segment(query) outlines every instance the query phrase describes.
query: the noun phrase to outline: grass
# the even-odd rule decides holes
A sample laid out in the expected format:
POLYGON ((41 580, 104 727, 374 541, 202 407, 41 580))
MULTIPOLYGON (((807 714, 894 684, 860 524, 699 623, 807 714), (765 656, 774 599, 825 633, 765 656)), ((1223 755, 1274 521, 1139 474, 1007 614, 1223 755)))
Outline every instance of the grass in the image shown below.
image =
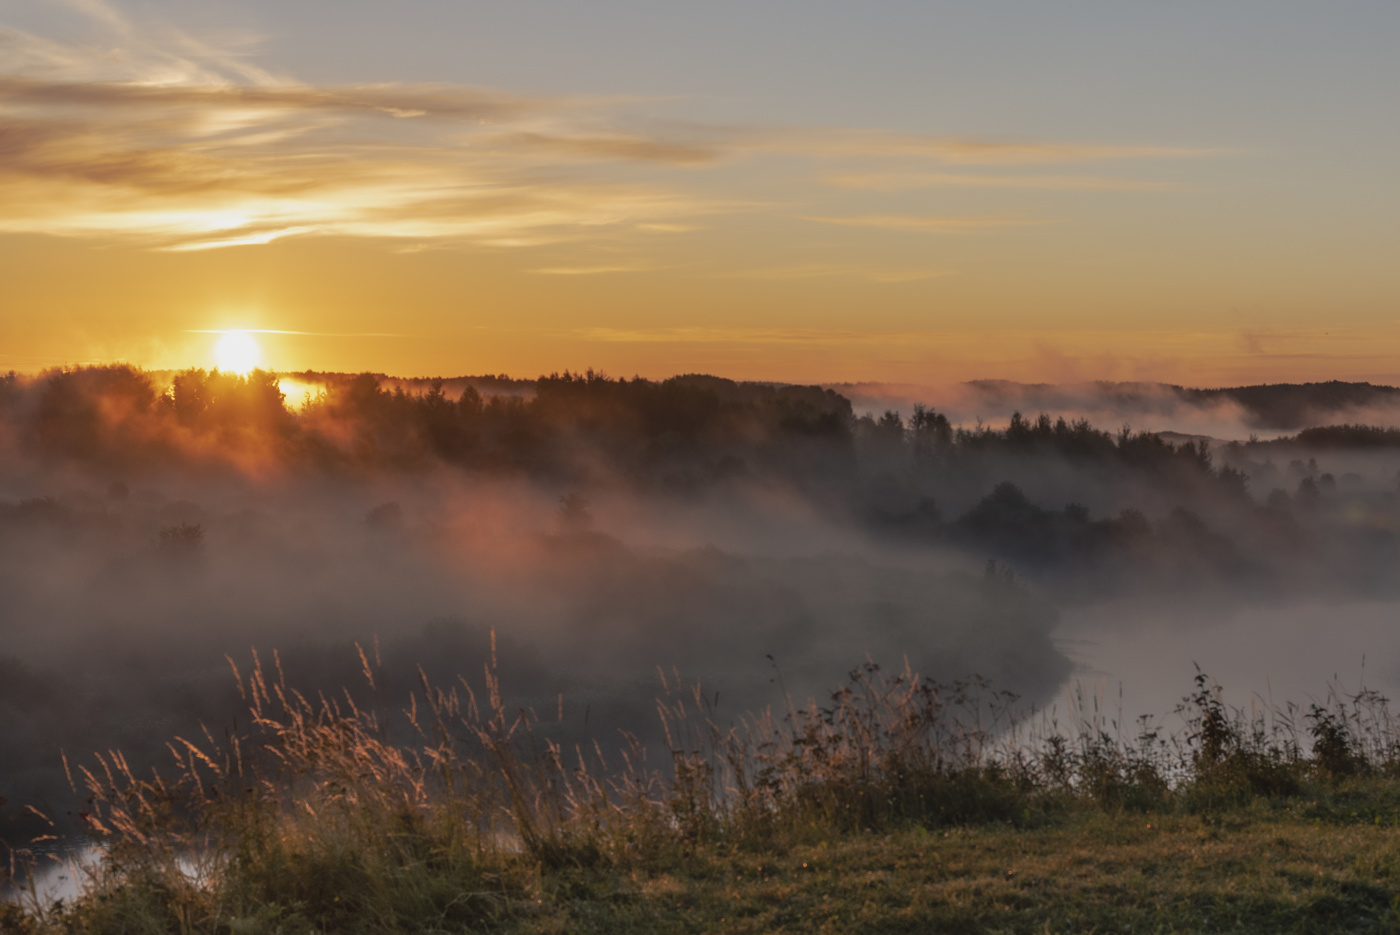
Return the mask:
MULTIPOLYGON (((1400 736, 1385 699, 1367 691, 1307 709, 1232 711, 1203 674, 1182 706, 1182 728, 1171 734, 1145 721, 1129 741, 1087 706, 1065 727, 1022 711, 1014 698, 975 680, 946 687, 866 664, 824 702, 722 725, 714 720, 704 693, 664 677, 659 709, 668 763, 654 767, 641 740, 606 753, 599 745, 565 747, 531 711, 509 711, 490 665, 482 698, 464 681, 446 688, 424 683, 406 702, 399 739, 382 713, 344 697, 305 697, 256 659, 239 680, 252 723, 240 732, 171 740, 172 770, 137 778, 116 751, 72 770, 90 798, 84 821, 102 859, 80 898, 50 907, 31 899, 0 910, 2 933, 547 932, 1198 932, 1400 931, 1400 736)), ((375 668, 363 652, 368 688, 375 689, 375 668)))
POLYGON ((1400 858, 1390 830, 1358 825, 1318 825, 1301 818, 1275 815, 1241 816, 1223 824, 1192 816, 1154 817, 1121 814, 1084 816, 1059 826, 1028 831, 1004 826, 955 828, 935 833, 917 829, 882 835, 858 834, 769 854, 705 852, 666 872, 593 878, 555 877, 542 884, 540 907, 502 930, 525 932, 1025 932, 1324 932, 1400 929, 1400 858))

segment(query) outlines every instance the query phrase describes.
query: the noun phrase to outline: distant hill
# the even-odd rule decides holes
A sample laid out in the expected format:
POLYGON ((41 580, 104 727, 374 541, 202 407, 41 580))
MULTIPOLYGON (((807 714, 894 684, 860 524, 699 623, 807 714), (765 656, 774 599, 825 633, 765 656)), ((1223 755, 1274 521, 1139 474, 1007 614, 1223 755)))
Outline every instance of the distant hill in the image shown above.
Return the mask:
POLYGON ((1026 384, 1000 380, 987 380, 964 383, 971 396, 999 408, 1019 407, 1024 411, 1114 410, 1130 416, 1136 413, 1162 412, 1184 404, 1207 411, 1229 403, 1241 408, 1247 428, 1286 432, 1340 422, 1383 422, 1389 416, 1400 421, 1400 388, 1363 382, 1334 381, 1296 384, 1283 383, 1216 388, 1195 388, 1159 383, 1101 381, 1077 384, 1026 384))
POLYGON ((1338 417, 1377 407, 1400 407, 1400 388, 1363 382, 1328 381, 1320 383, 1286 384, 1269 384, 1213 389, 1193 389, 1173 387, 1184 399, 1204 406, 1222 400, 1230 400, 1248 411, 1259 429, 1294 430, 1336 421, 1338 417))

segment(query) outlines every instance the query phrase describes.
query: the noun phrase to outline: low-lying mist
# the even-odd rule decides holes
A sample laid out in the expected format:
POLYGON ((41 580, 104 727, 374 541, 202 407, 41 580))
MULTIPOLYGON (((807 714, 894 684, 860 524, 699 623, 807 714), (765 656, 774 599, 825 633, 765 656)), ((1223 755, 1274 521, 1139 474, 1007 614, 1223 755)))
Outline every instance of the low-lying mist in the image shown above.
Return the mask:
POLYGON ((1400 426, 1400 391, 1393 387, 1335 381, 1300 385, 1287 384, 1201 389, 1161 383, 1100 381, 1069 384, 1026 384, 1003 380, 979 380, 948 386, 931 386, 885 383, 831 384, 832 388, 848 397, 858 410, 894 410, 909 416, 916 404, 934 401, 954 424, 968 426, 983 424, 1003 428, 1014 413, 1049 412, 1070 420, 1083 419, 1110 429, 1127 423, 1137 429, 1242 442, 1253 436, 1271 438, 1315 426, 1341 423, 1400 426))
MULTIPOLYGON (((317 374, 296 376, 315 390, 300 407, 288 406, 275 376, 187 372, 169 377, 106 366, 0 380, 0 777, 1 817, 33 802, 60 814, 75 807, 62 762, 121 748, 137 770, 161 762, 170 737, 232 727, 241 706, 228 666, 274 655, 297 689, 331 694, 362 683, 360 649, 379 658, 379 700, 392 711, 423 674, 440 685, 460 674, 473 684, 494 651, 509 698, 579 737, 650 731, 661 678, 700 682, 721 718, 822 693, 867 659, 949 681, 975 674, 1044 706, 1074 677, 1142 684, 1132 700, 1160 714, 1190 681, 1190 657, 1220 677, 1258 678, 1234 644, 1260 638, 1295 681, 1327 633, 1348 630, 1381 688, 1395 679, 1396 645, 1378 621, 1400 600, 1400 441, 1381 429, 1309 430, 1265 442, 1192 439, 1119 429, 1131 413, 1117 412, 1105 432, 1086 421, 1012 415, 1003 428, 957 429, 938 399, 866 415, 832 389, 752 384, 695 376, 657 382, 567 374, 526 382, 497 377, 432 382, 317 374), (1122 648, 1155 647, 1135 659, 1122 648)), ((1334 673, 1316 671, 1312 691, 1334 673)))

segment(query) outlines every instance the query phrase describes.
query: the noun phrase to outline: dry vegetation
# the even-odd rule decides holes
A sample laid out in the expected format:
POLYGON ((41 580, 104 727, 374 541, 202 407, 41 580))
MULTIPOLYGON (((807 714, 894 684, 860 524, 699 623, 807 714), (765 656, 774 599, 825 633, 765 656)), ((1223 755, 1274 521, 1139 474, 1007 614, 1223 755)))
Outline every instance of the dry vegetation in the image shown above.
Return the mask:
MULTIPOLYGON (((508 712, 491 668, 482 699, 464 681, 446 689, 423 682, 404 711, 387 719, 351 696, 307 698, 286 683, 275 660, 238 677, 251 722, 170 742, 174 770, 142 779, 114 752, 72 769, 91 801, 81 817, 101 854, 82 897, 44 906, 33 889, 0 917, 3 932, 780 931, 1327 931, 1400 927, 1400 851, 1393 842, 1400 806, 1394 783, 1400 740, 1385 700, 1368 692, 1304 710, 1233 711, 1203 675, 1182 706, 1183 729, 1169 735, 1145 722, 1131 741, 1089 703, 1064 728, 1044 716, 1018 717, 1015 699, 975 681, 946 687, 866 664, 824 702, 722 726, 703 690, 664 676, 659 708, 670 756, 662 769, 637 739, 616 750, 562 744, 536 711, 508 712)), ((375 666, 365 657, 367 691, 375 694, 375 666)))

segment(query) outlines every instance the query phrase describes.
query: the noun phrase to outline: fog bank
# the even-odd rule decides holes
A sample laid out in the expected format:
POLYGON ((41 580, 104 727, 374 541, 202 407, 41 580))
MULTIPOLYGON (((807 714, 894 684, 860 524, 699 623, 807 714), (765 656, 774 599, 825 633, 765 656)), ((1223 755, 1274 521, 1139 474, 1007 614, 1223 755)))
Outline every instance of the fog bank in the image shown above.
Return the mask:
POLYGON ((405 706, 420 677, 477 684, 494 651, 510 705, 532 709, 566 738, 614 740, 622 728, 653 738, 660 681, 700 682, 721 723, 753 710, 822 696, 866 659, 948 681, 977 675, 1037 706, 1053 705, 1076 679, 1123 691, 1126 715, 1168 713, 1199 665, 1235 691, 1322 692, 1333 674, 1354 685, 1361 653, 1373 688, 1391 685, 1398 664, 1387 620, 1400 598, 1400 432, 1335 422, 1252 439, 1229 428, 1385 410, 1389 389, 1350 384, 1206 391, 1105 384, 1071 388, 971 383, 946 396, 896 398, 888 388, 788 387, 690 375, 659 382, 567 373, 523 382, 502 376, 426 382, 361 375, 290 375, 316 391, 290 406, 276 374, 152 373, 102 366, 0 379, 0 798, 0 824, 36 802, 60 815, 76 807, 61 762, 119 748, 139 770, 161 763, 171 736, 236 728, 242 707, 225 656, 246 667, 255 647, 305 693, 350 691, 392 713, 405 706), (368 696, 357 642, 381 673, 368 696), (1130 416, 1152 421, 1171 433, 1122 428, 1130 416))

